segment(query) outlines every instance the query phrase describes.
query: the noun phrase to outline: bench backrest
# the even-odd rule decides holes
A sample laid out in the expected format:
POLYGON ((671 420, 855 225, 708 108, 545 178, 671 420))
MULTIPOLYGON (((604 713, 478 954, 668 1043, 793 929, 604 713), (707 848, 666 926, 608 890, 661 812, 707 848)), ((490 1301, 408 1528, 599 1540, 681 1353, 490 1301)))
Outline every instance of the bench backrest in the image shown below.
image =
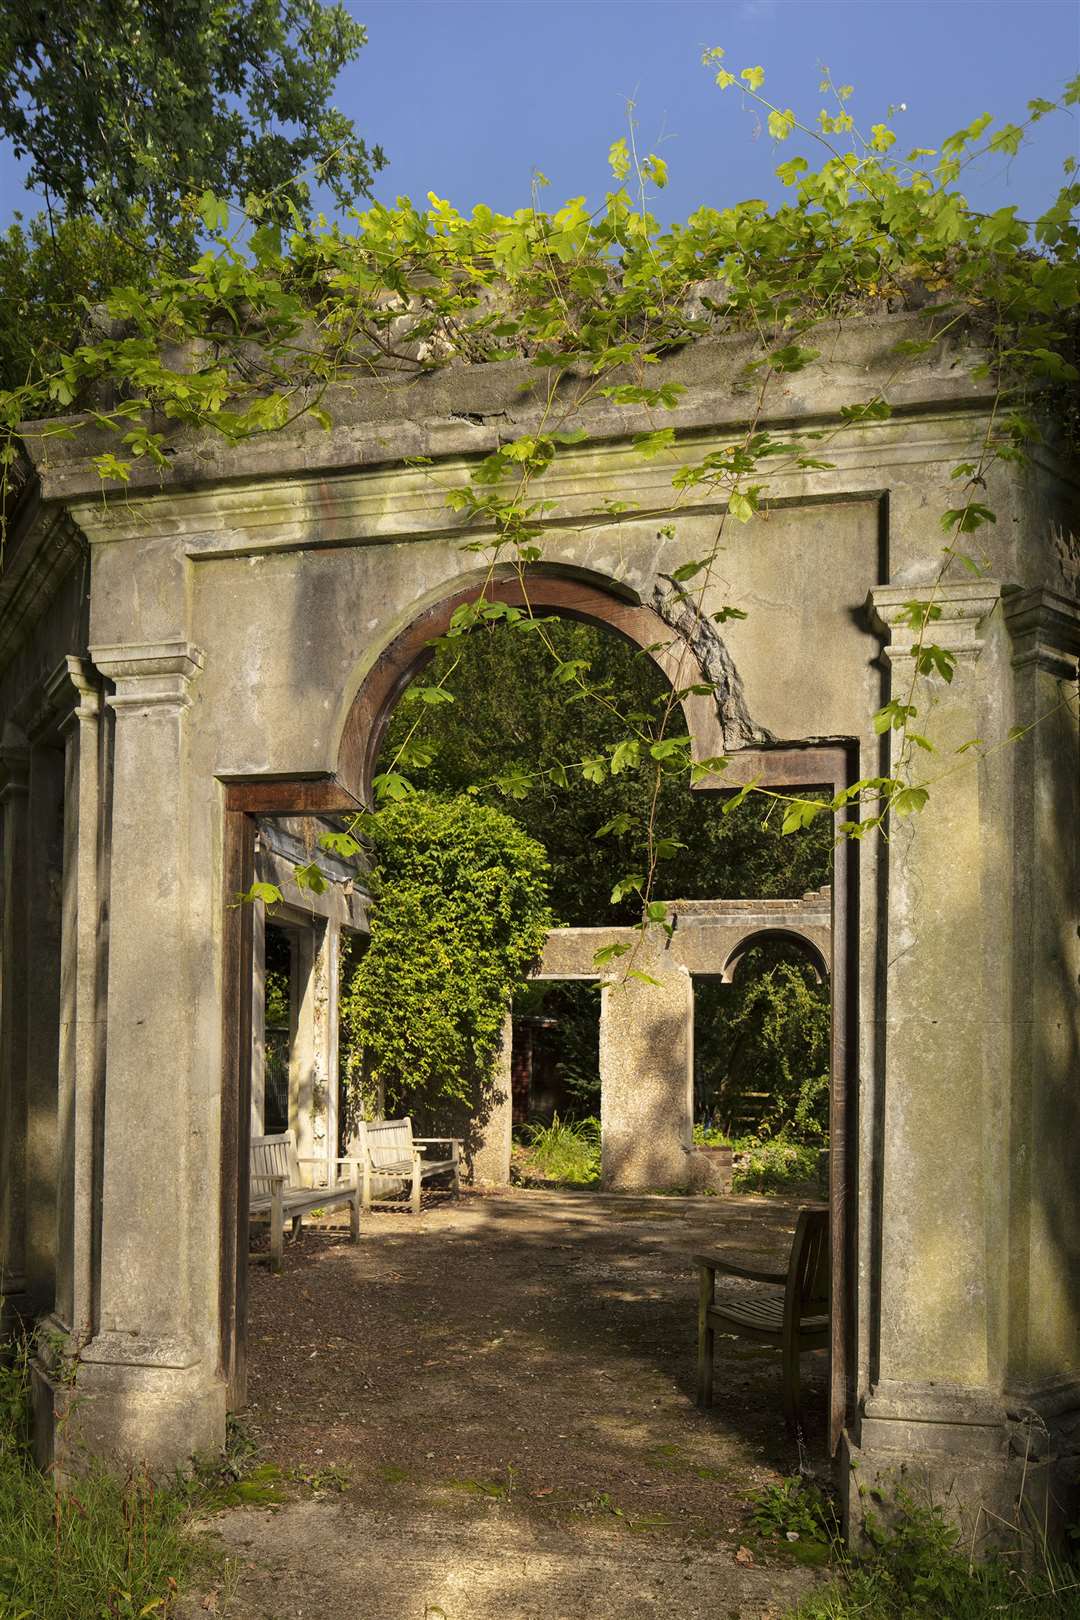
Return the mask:
POLYGON ((413 1135, 411 1119, 407 1117, 402 1119, 368 1122, 361 1122, 358 1127, 359 1158, 366 1156, 372 1170, 401 1165, 402 1161, 411 1162, 413 1151, 413 1135))
POLYGON ((291 1132, 278 1135, 252 1136, 251 1141, 250 1189, 252 1197, 267 1196, 272 1192, 271 1177, 286 1176, 286 1188, 294 1188, 300 1186, 299 1169, 295 1147, 291 1132))
POLYGON ((829 1209, 824 1206, 810 1206, 799 1211, 787 1275, 785 1310, 794 1310, 799 1317, 825 1314, 829 1312, 831 1269, 831 1252, 829 1228, 829 1209))

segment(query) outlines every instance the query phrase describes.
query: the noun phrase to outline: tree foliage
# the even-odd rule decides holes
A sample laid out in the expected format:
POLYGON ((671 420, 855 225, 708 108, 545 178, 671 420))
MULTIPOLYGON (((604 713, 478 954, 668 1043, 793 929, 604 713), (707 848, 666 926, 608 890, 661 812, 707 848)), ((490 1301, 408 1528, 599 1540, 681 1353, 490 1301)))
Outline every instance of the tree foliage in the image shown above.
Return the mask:
POLYGON ((377 1090, 389 1116, 418 1109, 431 1115, 449 1100, 474 1109, 490 1075, 513 994, 539 956, 550 921, 546 890, 548 864, 542 848, 503 813, 467 798, 439 799, 419 794, 389 807, 371 821, 377 897, 370 944, 342 994, 342 1019, 349 1045, 359 1058, 347 1076, 354 1104, 364 1107, 377 1090))
POLYGON ((29 161, 27 184, 44 192, 51 207, 68 216, 90 215, 114 228, 145 223, 156 238, 173 239, 187 200, 209 191, 307 201, 304 171, 313 163, 340 203, 366 193, 384 154, 367 148, 351 121, 329 104, 336 75, 364 47, 366 32, 341 5, 311 0, 69 0, 63 6, 11 5, 0 11, 0 130, 29 161))
MULTIPOLYGON (((0 130, 30 162, 26 184, 44 194, 47 208, 25 224, 20 216, 0 237, 0 390, 15 389, 54 367, 63 354, 106 335, 109 327, 93 314, 117 285, 147 293, 164 266, 185 270, 217 193, 247 197, 266 215, 299 224, 309 206, 311 177, 322 179, 340 204, 366 193, 385 158, 379 146, 369 149, 351 122, 329 104, 335 77, 365 44, 366 32, 341 6, 307 0, 184 0, 180 5, 77 0, 63 7, 9 6, 0 11, 0 130)), ((63 408, 58 398, 43 413, 63 408)))
POLYGON ((828 1130, 831 1025, 829 987, 817 983, 807 961, 796 949, 763 945, 748 951, 733 985, 710 984, 695 987, 695 1073, 698 1115, 728 1134, 748 1130, 765 1135, 784 1135, 800 1141, 824 1139, 828 1130))
MULTIPOLYGON (((624 734, 624 714, 639 715, 642 724, 657 723, 671 689, 651 657, 609 632, 591 625, 553 619, 547 628, 563 666, 586 669, 597 701, 587 702, 570 683, 550 680, 551 657, 534 636, 514 634, 500 620, 443 646, 391 719, 379 766, 424 758, 421 779, 429 789, 455 794, 475 790, 485 801, 498 803, 548 851, 552 909, 560 923, 582 926, 637 920, 637 895, 629 892, 612 907, 612 888, 635 859, 653 807, 654 765, 646 749, 615 772, 604 767, 624 734), (436 689, 453 701, 424 704, 420 693, 436 689), (592 759, 592 772, 566 768, 592 759)), ((750 799, 726 817, 716 796, 691 791, 686 771, 671 771, 661 777, 658 813, 670 850, 659 870, 658 883, 666 898, 795 897, 830 880, 832 831, 823 817, 795 839, 778 836, 782 817, 750 799)))
POLYGON ((91 313, 118 283, 146 287, 152 268, 146 244, 105 227, 86 216, 52 221, 41 213, 26 223, 19 217, 0 236, 0 389, 16 389, 43 368, 48 369, 82 341, 92 321, 91 313))

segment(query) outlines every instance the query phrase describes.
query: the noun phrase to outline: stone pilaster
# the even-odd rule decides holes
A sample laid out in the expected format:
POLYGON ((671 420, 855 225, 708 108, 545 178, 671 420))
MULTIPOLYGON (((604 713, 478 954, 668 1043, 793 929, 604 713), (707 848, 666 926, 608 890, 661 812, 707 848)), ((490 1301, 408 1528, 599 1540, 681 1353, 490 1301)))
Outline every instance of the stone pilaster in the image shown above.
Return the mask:
MULTIPOLYGON (((919 680, 912 697, 920 711, 915 727, 935 743, 923 766, 931 797, 926 810, 909 818, 894 817, 889 833, 887 935, 882 966, 885 1059, 879 1284, 872 1380, 848 1454, 857 1467, 847 1486, 928 1488, 953 1516, 974 1523, 981 1506, 1006 1519, 1014 1512, 1023 1469, 1010 1467, 1005 1383, 1008 1348, 1007 1232, 1001 1188, 1008 1175, 1013 999, 1010 818, 1012 785, 1002 755, 1012 718, 1010 650, 996 582, 980 578, 931 587, 886 587, 871 592, 871 613, 886 639, 893 698, 908 702, 918 634, 904 621, 906 604, 916 599, 940 609, 925 638, 954 653, 953 680, 919 680)), ((857 1530, 863 1496, 848 1489, 849 1519, 857 1530)), ((1046 1484, 1028 1476, 1033 1495, 1046 1484)))
POLYGON ((49 687, 65 746, 64 833, 61 921, 58 1089, 57 1275, 54 1311, 58 1327, 80 1345, 88 1340, 94 1328, 97 1280, 97 1194, 100 1171, 98 1147, 104 1091, 101 877, 102 854, 99 733, 101 714, 101 682, 89 665, 70 656, 56 673, 49 687))
POLYGON ((1032 1447, 1037 1455, 1061 1452, 1080 1408, 1080 1200, 1077 1196, 1076 1144, 1080 1139, 1080 943, 1077 906, 1080 893, 1080 752, 1077 671, 1080 654, 1080 603, 1044 589, 1009 593, 1004 612, 1012 643, 1015 737, 1006 760, 1013 786, 1013 1046, 1007 1189, 1007 1266, 1008 1276, 1006 1378, 1009 1409, 1015 1421, 1014 1449, 1032 1447))
POLYGON ((21 710, 30 745, 28 815, 32 850, 27 874, 26 1177, 26 1291, 33 1316, 40 1317, 52 1310, 55 1300, 58 1257, 57 1211, 60 1172, 58 1103, 61 949, 63 898, 65 755, 59 721, 69 705, 58 689, 64 670, 63 664, 21 710))
POLYGON ((24 736, 10 727, 0 745, 0 996, 0 1334, 8 1331, 28 1306, 25 1294, 27 944, 27 890, 29 857, 28 793, 29 779, 29 749, 24 736))
POLYGON ((186 711, 203 657, 183 640, 165 643, 91 648, 94 663, 115 685, 108 702, 115 715, 108 992, 98 1324, 93 1338, 81 1354, 74 1419, 65 1432, 71 1442, 142 1457, 154 1467, 171 1467, 222 1441, 226 1388, 217 1365, 218 1144, 214 1098, 216 1079, 198 1071, 193 1024, 200 1015, 191 991, 195 925, 188 908, 186 711))

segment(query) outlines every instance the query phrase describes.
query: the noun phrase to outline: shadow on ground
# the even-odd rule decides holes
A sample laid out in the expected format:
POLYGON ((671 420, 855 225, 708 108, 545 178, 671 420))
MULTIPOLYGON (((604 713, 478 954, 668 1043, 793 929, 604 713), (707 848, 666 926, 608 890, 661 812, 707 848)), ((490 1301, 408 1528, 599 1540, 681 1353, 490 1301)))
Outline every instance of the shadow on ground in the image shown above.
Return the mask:
MULTIPOLYGON (((426 1199, 422 1217, 383 1211, 366 1220, 359 1248, 329 1228, 305 1231, 288 1250, 282 1277, 256 1267, 250 1286, 248 1432, 260 1447, 260 1460, 298 1483, 298 1499, 226 1512, 212 1522, 236 1559, 230 1614, 242 1620, 345 1614, 356 1620, 577 1620, 630 1620, 663 1614, 669 1620, 778 1616, 821 1576, 797 1563, 800 1549, 756 1538, 747 1522, 745 1495, 793 1471, 801 1457, 782 1429, 778 1352, 733 1338, 718 1340, 715 1405, 705 1414, 694 1407, 696 1277, 689 1257, 702 1248, 784 1263, 798 1206, 778 1199, 609 1198, 590 1193, 515 1193, 426 1199)), ((806 1428, 803 1461, 824 1475, 825 1360, 803 1357, 806 1428)))

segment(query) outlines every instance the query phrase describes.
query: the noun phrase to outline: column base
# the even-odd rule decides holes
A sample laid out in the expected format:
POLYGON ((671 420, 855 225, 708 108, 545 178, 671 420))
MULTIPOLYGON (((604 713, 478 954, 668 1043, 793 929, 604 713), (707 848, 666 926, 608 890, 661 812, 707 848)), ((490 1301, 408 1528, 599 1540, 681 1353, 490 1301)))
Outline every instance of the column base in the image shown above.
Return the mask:
POLYGON ((60 1477, 78 1475, 93 1461, 142 1466, 157 1477, 188 1471, 196 1457, 220 1453, 225 1441, 227 1384, 201 1360, 178 1362, 175 1345, 135 1346, 122 1335, 103 1335, 94 1340, 76 1363, 48 1363, 39 1355, 32 1364, 32 1399, 35 1460, 40 1468, 54 1470, 60 1477), (156 1353, 156 1360, 105 1359, 113 1339, 121 1340, 126 1355, 156 1353))
POLYGON ((938 1507, 960 1531, 962 1548, 980 1556, 1030 1538, 1062 1544, 1080 1506, 1080 1387, 1063 1400, 1061 1391, 1020 1397, 934 1385, 923 1386, 877 1385, 865 1402, 857 1440, 845 1431, 842 1441, 840 1479, 844 1531, 853 1549, 867 1545, 869 1523, 888 1529, 896 1525, 911 1507, 938 1507))

